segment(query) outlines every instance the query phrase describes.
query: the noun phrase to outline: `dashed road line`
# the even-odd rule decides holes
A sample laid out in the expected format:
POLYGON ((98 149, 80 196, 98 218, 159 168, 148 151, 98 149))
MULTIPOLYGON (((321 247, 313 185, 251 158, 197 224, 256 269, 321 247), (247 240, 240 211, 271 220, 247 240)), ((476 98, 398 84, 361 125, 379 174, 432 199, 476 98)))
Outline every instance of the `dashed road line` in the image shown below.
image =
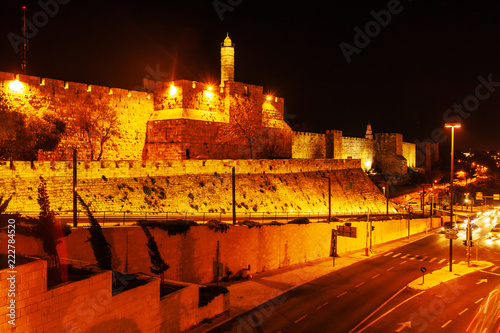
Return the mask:
POLYGON ((374 276, 372 276, 372 280, 373 279, 381 275, 380 273, 374 276))
POLYGON ((410 255, 408 254, 404 254, 406 255, 399 257, 402 259, 406 258, 410 255))
POLYGON ((295 324, 302 320, 303 319, 307 317, 307 315, 305 315, 300 318, 294 321, 295 324))
POLYGON ((496 271, 499 267, 498 266, 494 266, 491 270, 492 272, 496 271))
POLYGON ((427 258, 429 257, 427 256, 424 257, 419 260, 422 261, 423 261, 427 258))
POLYGON ((436 260, 438 258, 434 257, 430 260, 428 261, 431 262, 432 262, 436 260))
POLYGON ((348 293, 346 292, 348 291, 346 291, 342 293, 335 297, 337 297, 338 298, 348 293))
POLYGON ((322 308, 323 307, 329 303, 327 302, 326 302, 320 306, 316 308, 318 310, 322 308))
POLYGON ((452 320, 449 320, 449 321, 445 323, 445 324, 441 326, 441 328, 445 328, 451 321, 452 323, 452 320))
POLYGON ((395 252, 389 252, 385 254, 384 255, 384 256, 388 256, 394 253, 395 252))
POLYGON ((409 258, 409 260, 413 260, 417 258, 417 256, 416 256, 409 258))
POLYGON ((469 308, 465 308, 464 310, 459 313, 459 315, 461 315, 467 311, 468 309, 469 308))
POLYGON ((395 267, 390 267, 390 268, 385 271, 389 271, 393 269, 395 267))
POLYGON ((365 282, 361 282, 361 283, 355 286, 355 288, 356 288, 364 284, 365 284, 365 282))
POLYGON ((392 256, 393 257, 397 257, 401 255, 403 253, 398 253, 392 256))
POLYGON ((437 263, 439 264, 444 263, 442 262, 446 261, 446 259, 442 259, 437 263))
POLYGON ((482 301, 484 298, 481 298, 479 299, 474 303, 476 304, 482 301))
POLYGON ((401 261, 400 265, 406 263, 407 261, 406 260, 402 262, 401 261))

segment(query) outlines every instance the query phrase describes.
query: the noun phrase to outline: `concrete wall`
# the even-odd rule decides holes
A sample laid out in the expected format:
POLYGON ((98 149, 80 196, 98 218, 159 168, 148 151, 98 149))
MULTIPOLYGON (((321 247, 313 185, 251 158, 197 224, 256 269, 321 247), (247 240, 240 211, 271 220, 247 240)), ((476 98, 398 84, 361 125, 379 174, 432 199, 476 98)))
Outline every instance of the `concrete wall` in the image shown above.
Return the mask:
MULTIPOLYGON (((245 226, 231 226, 226 234, 215 232, 204 226, 192 227, 186 235, 168 236, 167 232, 157 229, 151 229, 163 258, 171 266, 164 275, 169 279, 194 283, 206 283, 214 281, 213 266, 217 253, 217 244, 219 244, 220 261, 224 264, 225 271, 231 270, 234 274, 250 265, 252 273, 271 270, 330 256, 331 229, 336 229, 340 223, 313 223, 306 225, 297 225, 291 224, 279 226, 266 225, 259 228, 255 227, 250 229, 245 226)), ((113 263, 114 269, 127 272, 149 272, 150 261, 146 245, 147 240, 142 229, 138 227, 103 229, 108 242, 112 245, 113 263)), ((94 263, 93 253, 89 244, 85 242, 89 234, 87 229, 79 228, 72 232, 59 247, 69 258, 94 263)), ((408 220, 390 220, 381 222, 373 222, 372 245, 379 244, 408 236, 408 220)), ((357 238, 338 236, 338 250, 339 254, 365 248, 367 237, 367 222, 353 222, 352 226, 357 227, 357 238)), ((36 254, 43 254, 40 241, 17 235, 17 253, 36 254)), ((431 229, 431 219, 416 219, 410 221, 410 234, 420 233, 431 229)), ((441 219, 434 219, 432 223, 433 229, 441 224, 441 219)))
MULTIPOLYGON (((235 167, 237 175, 237 211, 242 212, 286 212, 292 213, 328 212, 328 180, 322 177, 327 176, 332 180, 332 212, 363 212, 369 209, 373 212, 385 212, 385 198, 359 167, 359 160, 193 160, 189 161, 127 162, 79 162, 77 191, 90 205, 93 211, 134 212, 172 212, 215 213, 232 211, 232 197, 231 167, 235 167)), ((45 177, 52 209, 59 211, 72 211, 72 165, 67 162, 15 162, 0 162, 0 195, 14 196, 8 207, 8 211, 38 212, 37 191, 41 176, 45 177)))

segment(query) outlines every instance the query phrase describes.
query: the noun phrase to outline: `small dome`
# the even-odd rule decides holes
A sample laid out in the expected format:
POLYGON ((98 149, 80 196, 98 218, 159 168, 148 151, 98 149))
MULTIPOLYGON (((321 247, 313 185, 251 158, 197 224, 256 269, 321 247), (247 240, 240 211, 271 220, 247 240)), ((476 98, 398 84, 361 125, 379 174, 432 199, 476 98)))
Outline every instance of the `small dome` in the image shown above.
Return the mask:
POLYGON ((232 42, 228 35, 228 32, 227 35, 225 39, 224 38, 223 46, 232 46, 232 42))

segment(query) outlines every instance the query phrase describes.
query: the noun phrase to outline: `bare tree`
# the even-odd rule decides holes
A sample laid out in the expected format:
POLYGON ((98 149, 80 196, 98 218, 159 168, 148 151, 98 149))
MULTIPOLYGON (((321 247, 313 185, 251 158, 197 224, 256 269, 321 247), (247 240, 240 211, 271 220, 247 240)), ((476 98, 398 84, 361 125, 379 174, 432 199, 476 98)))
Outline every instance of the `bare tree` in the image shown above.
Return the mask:
POLYGON ((87 139, 89 145, 91 160, 101 160, 104 151, 104 147, 107 141, 116 134, 119 123, 116 111, 110 104, 107 99, 102 99, 96 100, 89 95, 85 99, 78 111, 75 120, 77 128, 78 127, 82 130, 87 139))

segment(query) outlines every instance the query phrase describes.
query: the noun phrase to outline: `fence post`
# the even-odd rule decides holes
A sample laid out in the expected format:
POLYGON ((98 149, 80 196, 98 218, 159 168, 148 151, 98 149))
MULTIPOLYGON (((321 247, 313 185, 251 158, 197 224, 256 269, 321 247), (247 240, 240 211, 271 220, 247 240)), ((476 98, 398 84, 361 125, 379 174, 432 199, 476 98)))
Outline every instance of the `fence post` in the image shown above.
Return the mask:
POLYGON ((264 223, 264 211, 262 214, 262 223, 264 223))
POLYGON ((286 221, 288 224, 288 213, 287 211, 286 217, 286 221))
POLYGON ((104 211, 103 214, 103 227, 105 224, 105 217, 106 211, 104 211))
POLYGON ((249 212, 249 220, 251 220, 251 212, 249 212))
POLYGON ((185 220, 187 220, 187 212, 185 212, 185 220))
POLYGON ((145 213, 145 221, 147 221, 147 210, 145 213))
POLYGON ((168 212, 166 212, 166 219, 168 223, 168 212))
POLYGON ((123 226, 125 222, 125 214, 127 213, 123 212, 123 226))
POLYGON ((222 210, 220 213, 220 222, 222 222, 222 210))
POLYGON ((205 221, 205 211, 203 214, 203 224, 205 221))

